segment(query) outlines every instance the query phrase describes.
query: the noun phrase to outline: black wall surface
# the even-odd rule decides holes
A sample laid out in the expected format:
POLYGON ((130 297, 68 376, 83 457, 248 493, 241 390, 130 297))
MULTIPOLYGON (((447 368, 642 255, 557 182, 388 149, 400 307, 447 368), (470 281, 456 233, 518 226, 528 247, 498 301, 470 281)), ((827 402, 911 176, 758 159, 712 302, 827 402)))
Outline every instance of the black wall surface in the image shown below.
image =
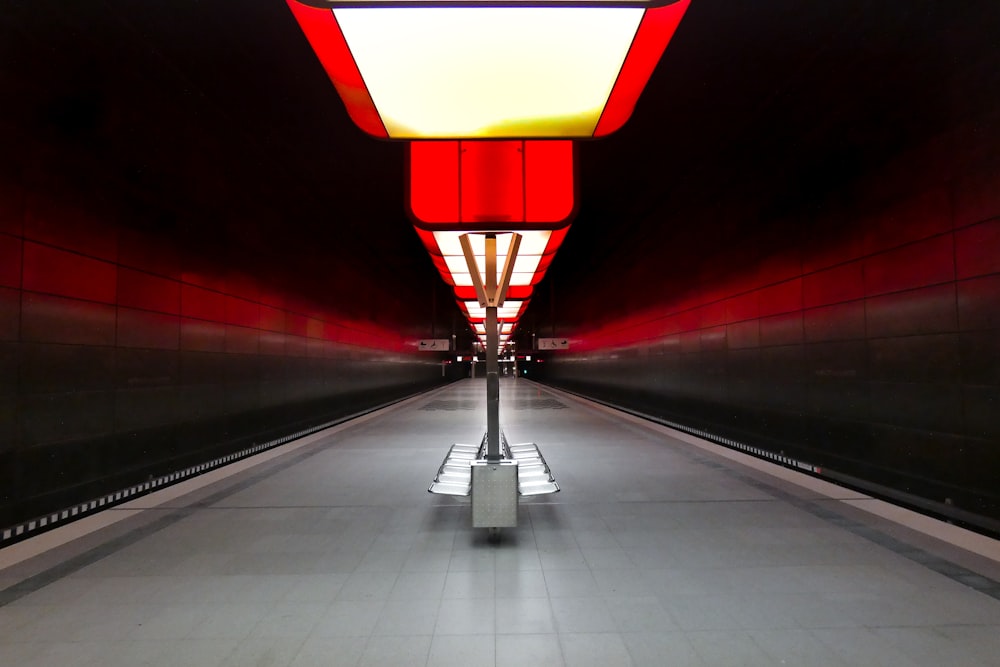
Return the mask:
MULTIPOLYGON (((934 511, 997 519, 1000 359, 998 347, 1000 140, 1000 5, 991 1, 694 0, 629 122, 610 138, 577 146, 579 214, 519 328, 518 350, 530 349, 531 334, 570 337, 570 355, 527 366, 532 375, 677 421, 781 451, 917 500, 934 511)), ((469 334, 405 216, 403 146, 371 139, 356 129, 283 1, 212 0, 7 0, 0 19, 0 526, 218 451, 441 382, 439 361, 410 354, 413 339, 457 335, 459 351, 470 350, 469 334)))
POLYGON ((804 7, 797 13, 755 3, 753 12, 773 13, 766 28, 751 18, 743 31, 710 10, 749 9, 739 3, 694 3, 658 73, 679 98, 659 115, 661 134, 642 124, 649 153, 644 159, 601 143, 581 147, 583 164, 614 162, 620 170, 612 185, 632 180, 646 184, 631 201, 612 200, 604 174, 582 172, 581 214, 522 330, 521 349, 530 344, 527 333, 570 338, 571 351, 551 354, 533 372, 547 381, 605 401, 820 466, 823 474, 995 532, 1000 518, 1000 56, 997 10, 985 4, 839 5, 824 15, 804 7), (697 64, 710 30, 722 26, 725 57, 697 64))
MULTIPOLYGON (((268 48, 275 18, 295 27, 282 2, 271 7, 201 7, 201 3, 155 3, 117 7, 112 3, 6 3, 0 21, 0 74, 5 92, 0 118, 0 528, 443 383, 442 357, 415 352, 418 338, 452 336, 458 311, 403 215, 401 147, 370 141, 345 124, 342 137, 305 100, 294 64, 283 68, 284 48, 268 48), (229 18, 236 33, 250 20, 253 45, 229 43, 220 26, 229 18), (374 173, 385 159, 399 159, 395 178, 374 173)), ((308 45, 291 31, 293 52, 313 64, 308 45)))

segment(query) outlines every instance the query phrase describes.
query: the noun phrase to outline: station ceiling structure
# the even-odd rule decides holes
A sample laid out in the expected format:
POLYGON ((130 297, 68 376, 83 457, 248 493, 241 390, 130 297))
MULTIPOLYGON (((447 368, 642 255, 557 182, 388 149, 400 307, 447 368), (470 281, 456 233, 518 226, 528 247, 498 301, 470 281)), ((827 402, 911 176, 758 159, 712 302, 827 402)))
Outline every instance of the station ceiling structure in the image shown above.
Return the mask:
MULTIPOLYGON (((4 12, 10 38, 1 43, 7 99, 2 118, 15 153, 28 136, 32 153, 4 168, 51 171, 55 161, 72 170, 72 159, 48 160, 35 144, 95 155, 135 193, 135 206, 156 209, 164 225, 194 225, 214 243, 282 257, 311 252, 329 254, 330 261, 380 265, 387 281, 437 282, 447 256, 429 227, 455 216, 469 225, 473 212, 459 210, 457 167, 443 190, 428 198, 412 198, 410 161, 443 159, 407 151, 408 141, 375 141, 357 128, 286 3, 237 1, 148 3, 108 0, 87 4, 41 0, 9 3, 4 12)), ((692 4, 622 129, 602 141, 573 140, 574 182, 557 189, 573 191, 572 231, 564 235, 557 260, 547 244, 538 259, 546 277, 533 285, 523 319, 560 319, 562 292, 625 274, 647 247, 678 248, 755 224, 753 215, 775 217, 821 207, 827 194, 888 160, 897 151, 995 104, 996 80, 980 41, 965 38, 963 25, 996 23, 996 8, 979 3, 960 5, 923 0, 900 7, 853 0, 821 5, 784 0, 764 4, 733 0, 702 0, 692 4), (701 236, 687 212, 719 207, 718 223, 701 236), (739 213, 726 213, 738 201, 739 213)), ((541 215, 555 226, 566 200, 538 201, 529 186, 524 219, 541 215), (552 207, 547 214, 534 214, 535 206, 552 207)), ((455 275, 456 301, 473 301, 464 277, 455 275)), ((440 139, 443 154, 461 148, 440 139)), ((553 244, 565 228, 552 230, 553 244)))
POLYGON ((389 4, 375 0, 286 0, 355 124, 374 138, 409 141, 407 189, 410 213, 421 239, 446 283, 454 287, 458 305, 485 347, 505 346, 567 231, 576 204, 572 140, 606 136, 623 126, 689 5, 689 0, 567 0, 548 2, 406 0, 389 4), (493 285, 501 266, 504 272, 496 301, 483 286, 493 285))

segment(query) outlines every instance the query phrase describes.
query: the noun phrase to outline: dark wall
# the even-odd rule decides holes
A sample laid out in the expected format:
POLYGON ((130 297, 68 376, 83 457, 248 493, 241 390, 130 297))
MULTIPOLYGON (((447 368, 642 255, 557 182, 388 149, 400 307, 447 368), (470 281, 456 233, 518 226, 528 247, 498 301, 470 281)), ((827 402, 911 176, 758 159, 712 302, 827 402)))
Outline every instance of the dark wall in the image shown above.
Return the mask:
POLYGON ((658 261, 606 268, 607 288, 594 287, 593 301, 612 303, 610 316, 576 305, 569 294, 556 305, 569 318, 589 315, 594 325, 558 326, 558 332, 571 338, 572 352, 550 355, 543 369, 549 382, 686 425, 786 453, 836 474, 844 474, 933 501, 924 507, 947 514, 956 509, 1000 519, 1000 303, 1000 160, 970 131, 961 146, 958 136, 905 156, 822 214, 759 222, 753 230, 734 238, 718 238, 711 220, 682 247, 666 247, 658 261), (924 167, 935 173, 955 149, 971 160, 936 183, 919 174, 924 167))
MULTIPOLYGON (((664 419, 801 459, 835 477, 993 531, 1000 522, 1000 348, 1000 130, 996 103, 998 56, 993 44, 996 13, 953 15, 942 5, 926 4, 919 17, 929 25, 894 42, 874 31, 857 30, 851 53, 802 53, 798 78, 782 82, 781 100, 756 119, 759 130, 720 146, 714 135, 695 125, 677 137, 676 153, 657 153, 635 168, 622 160, 623 176, 656 181, 642 203, 626 203, 600 220, 588 216, 585 181, 583 211, 522 331, 570 338, 571 352, 550 355, 541 369, 548 382, 664 419), (806 119, 813 124, 793 141, 777 133, 806 119), (674 173, 685 164, 700 170, 679 187, 674 173), (699 160, 686 162, 688 145, 701 146, 699 160), (591 231, 601 225, 615 230, 615 241, 591 231), (892 96, 858 95, 885 86, 892 96), (877 60, 857 56, 878 49, 877 60)), ((775 53, 757 42, 727 68, 699 70, 697 77, 713 82, 759 53, 775 53)), ((664 128, 687 125, 673 122, 684 110, 664 114, 664 128)), ((673 56, 685 56, 685 36, 679 31, 673 56)), ((613 148, 584 147, 613 159, 613 148)))
POLYGON ((333 90, 283 3, 79 3, 52 1, 11 3, 0 20, 0 78, 7 95, 0 111, 0 383, 0 527, 390 401, 443 382, 440 356, 415 353, 417 339, 455 334, 458 311, 403 213, 402 147, 369 140, 348 122, 333 90))
POLYGON ((286 266, 268 270, 266 256, 249 263, 239 243, 200 248, 197 234, 175 230, 157 233, 137 228, 138 221, 81 193, 28 188, 9 181, 3 184, 0 240, 0 525, 6 525, 210 458, 413 393, 443 380, 439 358, 414 352, 413 341, 399 332, 430 323, 379 287, 365 286, 368 277, 343 269, 316 274, 286 266))

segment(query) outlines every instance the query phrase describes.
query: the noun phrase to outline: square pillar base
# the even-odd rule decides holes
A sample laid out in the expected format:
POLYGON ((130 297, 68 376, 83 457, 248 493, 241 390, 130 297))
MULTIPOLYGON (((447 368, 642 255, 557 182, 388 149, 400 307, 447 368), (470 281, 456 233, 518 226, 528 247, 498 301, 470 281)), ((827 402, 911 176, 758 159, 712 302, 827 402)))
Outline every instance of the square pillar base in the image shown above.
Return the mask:
POLYGON ((472 519, 474 528, 501 528, 517 526, 518 493, 518 466, 516 460, 489 461, 481 459, 471 462, 472 478, 471 492, 472 500, 472 519))

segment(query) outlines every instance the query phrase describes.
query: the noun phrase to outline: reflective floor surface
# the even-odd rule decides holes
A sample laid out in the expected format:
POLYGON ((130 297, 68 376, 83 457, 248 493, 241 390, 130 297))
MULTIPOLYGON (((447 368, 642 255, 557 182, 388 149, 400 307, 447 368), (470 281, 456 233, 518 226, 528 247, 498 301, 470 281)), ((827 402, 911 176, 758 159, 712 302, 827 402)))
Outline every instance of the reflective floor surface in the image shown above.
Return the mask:
POLYGON ((0 665, 163 665, 192 666, 421 665, 446 666, 658 665, 722 667, 727 665, 888 666, 995 665, 1000 651, 1000 607, 997 564, 936 541, 527 381, 504 380, 501 419, 510 442, 536 441, 563 491, 522 500, 517 529, 505 529, 497 545, 471 526, 469 500, 428 494, 427 487, 452 442, 478 443, 485 426, 485 381, 466 380, 388 409, 385 413, 164 504, 147 497, 148 510, 70 544, 0 572, 0 665))

